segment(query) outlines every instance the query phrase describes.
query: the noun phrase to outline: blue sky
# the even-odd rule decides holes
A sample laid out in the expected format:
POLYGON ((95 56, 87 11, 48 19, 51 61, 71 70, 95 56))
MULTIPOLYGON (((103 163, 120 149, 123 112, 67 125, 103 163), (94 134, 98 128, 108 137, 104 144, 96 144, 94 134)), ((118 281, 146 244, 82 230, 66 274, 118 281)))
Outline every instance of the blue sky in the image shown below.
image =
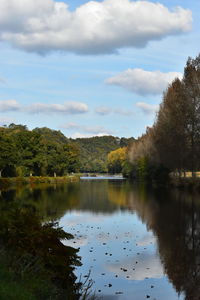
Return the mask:
POLYGON ((110 134, 117 136, 137 137, 144 133, 147 126, 152 126, 157 108, 162 99, 162 93, 168 84, 176 77, 181 77, 188 56, 196 57, 199 53, 200 27, 200 4, 198 0, 150 1, 115 0, 95 1, 91 2, 76 0, 66 1, 40 0, 0 0, 0 44, 1 50, 0 61, 1 65, 0 74, 0 125, 12 123, 26 124, 30 129, 43 126, 62 131, 66 136, 77 137, 110 134))

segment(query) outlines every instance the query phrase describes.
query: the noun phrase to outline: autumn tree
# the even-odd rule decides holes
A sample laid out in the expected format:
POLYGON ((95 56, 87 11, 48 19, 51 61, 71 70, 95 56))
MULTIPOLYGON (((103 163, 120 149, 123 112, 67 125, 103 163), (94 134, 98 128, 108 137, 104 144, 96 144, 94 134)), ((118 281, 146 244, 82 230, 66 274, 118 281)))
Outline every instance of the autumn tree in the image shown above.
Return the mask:
POLYGON ((159 158, 160 162, 170 169, 174 170, 176 169, 180 171, 186 169, 188 157, 187 129, 188 115, 188 106, 187 99, 185 95, 185 91, 184 84, 179 79, 175 79, 172 83, 167 89, 163 97, 163 101, 160 106, 160 107, 154 127, 153 142, 157 151, 159 158))
POLYGON ((188 161, 189 165, 188 166, 192 172, 194 177, 195 172, 200 166, 200 55, 195 58, 196 59, 189 58, 185 67, 183 80, 185 96, 187 101, 187 127, 188 143, 189 151, 188 153, 190 158, 188 161))
POLYGON ((110 152, 108 155, 107 161, 108 165, 108 172, 111 173, 121 173, 123 168, 123 166, 126 160, 126 152, 127 148, 125 147, 115 150, 110 152))

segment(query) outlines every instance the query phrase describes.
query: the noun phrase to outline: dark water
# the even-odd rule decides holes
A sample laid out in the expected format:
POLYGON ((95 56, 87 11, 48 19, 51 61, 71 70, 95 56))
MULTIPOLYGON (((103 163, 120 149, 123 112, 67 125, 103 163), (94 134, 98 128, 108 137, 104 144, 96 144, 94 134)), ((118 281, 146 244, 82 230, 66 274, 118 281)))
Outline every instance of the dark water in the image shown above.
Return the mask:
POLYGON ((76 274, 85 279, 89 271, 94 282, 93 290, 100 299, 141 300, 143 299, 166 300, 186 299, 191 300, 200 299, 200 194, 171 190, 154 191, 143 186, 135 186, 124 180, 93 180, 87 179, 77 183, 50 187, 42 185, 36 188, 28 188, 3 192, 1 196, 9 202, 15 199, 21 205, 33 205, 45 222, 52 219, 59 221, 66 231, 72 233, 76 238, 67 243, 76 248, 80 247, 79 254, 82 258, 83 266, 76 268, 76 274))

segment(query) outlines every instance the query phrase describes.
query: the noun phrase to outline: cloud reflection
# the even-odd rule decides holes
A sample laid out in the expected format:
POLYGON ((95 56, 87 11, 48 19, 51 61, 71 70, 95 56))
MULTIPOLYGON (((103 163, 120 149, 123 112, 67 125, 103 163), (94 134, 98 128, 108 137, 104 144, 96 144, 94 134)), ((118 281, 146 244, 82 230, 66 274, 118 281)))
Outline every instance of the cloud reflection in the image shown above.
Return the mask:
POLYGON ((105 267, 108 271, 112 272, 121 277, 123 277, 129 280, 136 280, 140 281, 145 279, 146 278, 161 278, 164 276, 163 269, 161 262, 159 258, 156 254, 152 254, 144 253, 131 258, 128 258, 117 263, 113 264, 109 264, 105 267), (137 265, 136 263, 137 260, 137 265))
POLYGON ((154 236, 150 235, 146 235, 144 236, 137 242, 138 246, 147 246, 151 244, 155 244, 156 242, 156 238, 154 236))

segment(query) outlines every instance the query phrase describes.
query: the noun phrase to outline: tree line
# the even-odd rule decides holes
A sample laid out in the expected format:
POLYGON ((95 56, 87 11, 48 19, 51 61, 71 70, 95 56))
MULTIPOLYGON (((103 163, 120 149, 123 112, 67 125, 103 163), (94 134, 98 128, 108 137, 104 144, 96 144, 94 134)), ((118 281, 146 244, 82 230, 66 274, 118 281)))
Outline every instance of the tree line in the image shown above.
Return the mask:
POLYGON ((0 127, 0 176, 8 177, 17 176, 56 176, 54 175, 63 176, 73 172, 79 172, 86 173, 95 172, 104 173, 108 172, 107 155, 109 152, 128 145, 134 139, 120 138, 109 136, 73 139, 68 138, 59 131, 48 129, 50 128, 37 128, 30 130, 24 125, 11 124, 8 126, 4 126, 0 127))
POLYGON ((75 144, 67 142, 59 142, 55 140, 47 139, 39 133, 37 129, 29 131, 26 126, 11 124, 8 128, 0 127, 0 171, 2 176, 27 176, 33 175, 37 176, 44 175, 53 176, 54 174, 63 175, 69 172, 74 172, 78 166, 78 159, 79 151, 75 144))
POLYGON ((128 150, 127 158, 131 165, 128 175, 134 177, 156 179, 164 179, 171 172, 176 172, 181 176, 187 171, 191 171, 193 178, 200 167, 200 54, 194 59, 188 58, 184 71, 182 80, 176 78, 168 87, 163 96, 154 124, 151 128, 147 128, 146 133, 136 140, 128 150))

